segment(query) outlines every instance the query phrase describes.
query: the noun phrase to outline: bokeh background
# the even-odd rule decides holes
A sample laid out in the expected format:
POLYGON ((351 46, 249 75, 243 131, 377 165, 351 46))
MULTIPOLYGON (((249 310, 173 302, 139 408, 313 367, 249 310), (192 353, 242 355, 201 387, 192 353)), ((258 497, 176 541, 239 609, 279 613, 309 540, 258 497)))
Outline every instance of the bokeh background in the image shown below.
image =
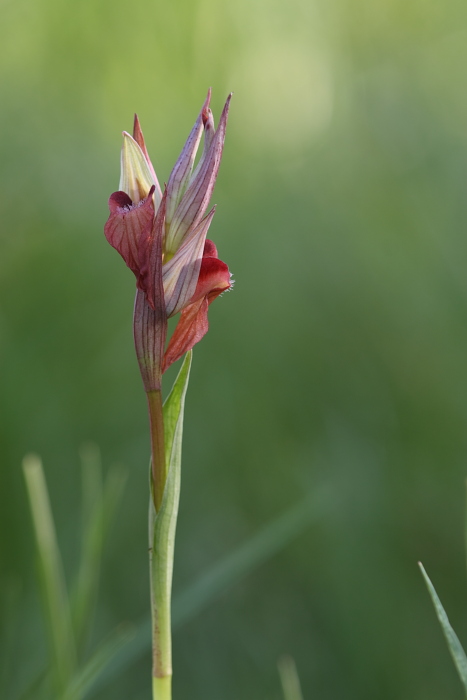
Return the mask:
MULTIPOLYGON (((237 280, 235 289, 210 307, 211 331, 196 349, 186 411, 182 493, 175 570, 177 592, 307 494, 326 488, 331 497, 321 516, 280 552, 237 583, 174 634, 175 698, 280 700, 277 660, 285 651, 295 657, 306 699, 340 700, 461 698, 462 693, 415 562, 423 560, 461 638, 467 639, 464 539, 464 481, 467 474, 467 239, 466 235, 467 125, 467 6, 458 0, 236 0, 138 0, 131 4, 115 0, 1 0, 0 45, 0 474, 0 567, 3 680, 1 696, 10 700, 45 655, 33 535, 21 468, 22 456, 33 449, 43 458, 68 577, 76 570, 79 521, 79 448, 86 439, 99 444, 105 466, 121 462, 130 472, 124 498, 105 553, 96 635, 104 635, 122 621, 139 623, 148 613, 146 532, 148 443, 145 400, 133 351, 131 327, 134 279, 103 237, 108 195, 118 187, 121 130, 130 129, 137 110, 160 181, 165 181, 211 84, 217 117, 228 91, 234 92, 223 163, 213 199, 219 207, 210 233, 237 280)), ((149 699, 149 651, 99 691, 100 700, 149 699)))

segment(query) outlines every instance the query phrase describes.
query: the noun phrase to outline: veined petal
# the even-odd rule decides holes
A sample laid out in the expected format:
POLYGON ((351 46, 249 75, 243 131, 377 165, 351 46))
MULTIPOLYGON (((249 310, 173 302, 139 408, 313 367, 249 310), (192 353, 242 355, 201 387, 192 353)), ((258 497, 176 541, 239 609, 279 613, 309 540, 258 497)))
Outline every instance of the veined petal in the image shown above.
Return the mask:
POLYGON ((224 144, 226 126, 231 96, 229 95, 223 110, 219 124, 203 162, 199 170, 184 194, 178 206, 166 235, 165 250, 170 253, 174 254, 180 245, 190 227, 196 226, 203 217, 213 191, 219 168, 224 144))
POLYGON ((154 184, 149 191, 148 196, 135 206, 128 195, 121 191, 112 194, 109 201, 110 216, 105 225, 104 232, 108 241, 120 254, 127 265, 138 278, 140 273, 139 249, 142 240, 150 232, 154 215, 154 204, 152 195, 154 190, 154 184))
MULTIPOLYGON (((192 298, 192 302, 181 311, 180 318, 165 352, 162 371, 165 372, 168 368, 172 364, 195 345, 207 332, 209 327, 208 318, 208 307, 216 297, 231 286, 230 275, 227 265, 216 257, 203 257, 196 290, 192 298)), ((207 240, 206 245, 208 249, 211 242, 207 240)))
POLYGON ((144 387, 147 392, 161 389, 161 370, 164 354, 164 349, 167 331, 167 321, 163 303, 153 309, 149 306, 144 292, 138 289, 136 294, 134 312, 133 328, 136 353, 144 387))
POLYGON ((164 223, 166 198, 164 193, 158 212, 151 222, 147 234, 141 242, 139 248, 141 273, 138 282, 138 289, 135 302, 134 321, 134 334, 136 353, 146 393, 147 392, 161 389, 161 372, 167 328, 167 318, 166 314, 162 278, 162 242, 164 223))
POLYGON ((144 137, 137 114, 134 115, 133 138, 140 147, 146 159, 155 187, 155 198, 157 207, 159 206, 162 196, 161 189, 153 166, 146 147, 144 137))
POLYGON ((207 232, 215 212, 214 207, 203 220, 197 226, 171 259, 163 267, 163 282, 167 316, 171 317, 186 306, 190 301, 197 287, 207 232))
POLYGON ((142 238, 138 249, 140 274, 138 280, 138 287, 145 291, 148 304, 154 311, 162 303, 165 311, 162 277, 162 250, 164 230, 166 199, 166 191, 165 189, 158 211, 151 224, 146 230, 146 235, 142 238))
POLYGON ((180 318, 173 334, 170 340, 163 359, 162 372, 163 373, 198 342, 202 339, 207 332, 209 327, 207 314, 209 305, 207 299, 203 298, 197 302, 186 307, 181 313, 180 318))
POLYGON ((178 159, 172 171, 168 181, 167 190, 166 230, 167 231, 177 207, 190 179, 194 162, 203 130, 203 125, 208 121, 208 112, 211 95, 211 89, 209 89, 208 94, 202 108, 178 159))
POLYGON ((141 148, 138 144, 127 132, 123 132, 124 139, 121 154, 121 173, 119 189, 128 195, 135 205, 147 196, 150 189, 154 184, 155 202, 156 209, 160 203, 160 192, 158 183, 154 179, 145 156, 141 148))

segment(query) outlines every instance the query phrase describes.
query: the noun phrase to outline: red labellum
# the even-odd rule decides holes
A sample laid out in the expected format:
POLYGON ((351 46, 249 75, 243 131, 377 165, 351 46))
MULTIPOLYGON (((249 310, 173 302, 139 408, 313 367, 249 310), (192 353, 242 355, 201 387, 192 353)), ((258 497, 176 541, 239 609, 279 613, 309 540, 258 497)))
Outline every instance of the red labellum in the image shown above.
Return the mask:
POLYGON ((231 287, 230 273, 227 265, 217 257, 217 249, 212 241, 206 240, 197 286, 190 302, 181 312, 179 321, 170 340, 164 357, 163 372, 201 340, 207 332, 209 327, 208 318, 208 308, 215 298, 231 287))

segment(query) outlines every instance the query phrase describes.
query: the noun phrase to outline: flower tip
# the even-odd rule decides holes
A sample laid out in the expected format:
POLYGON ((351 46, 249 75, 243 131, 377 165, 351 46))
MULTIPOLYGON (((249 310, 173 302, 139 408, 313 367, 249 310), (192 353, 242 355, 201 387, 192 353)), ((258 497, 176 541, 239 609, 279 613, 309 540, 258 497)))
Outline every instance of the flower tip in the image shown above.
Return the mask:
POLYGON ((232 91, 228 96, 225 103, 221 116, 220 120, 219 125, 223 123, 224 121, 224 127, 227 120, 231 99, 233 95, 232 91))
POLYGON ((205 125, 209 118, 211 111, 209 107, 212 93, 212 91, 211 86, 208 90, 207 96, 203 105, 201 113, 203 122, 203 125, 205 125))
POLYGON ((137 139, 137 134, 142 133, 140 124, 139 119, 137 113, 134 114, 133 133, 133 137, 136 141, 137 139))

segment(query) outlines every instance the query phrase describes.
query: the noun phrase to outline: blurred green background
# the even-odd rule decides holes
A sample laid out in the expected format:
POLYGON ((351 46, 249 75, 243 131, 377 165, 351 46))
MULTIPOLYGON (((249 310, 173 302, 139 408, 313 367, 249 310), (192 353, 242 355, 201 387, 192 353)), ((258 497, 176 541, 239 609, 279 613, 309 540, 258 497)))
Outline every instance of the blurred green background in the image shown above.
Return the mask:
MULTIPOLYGON (((79 448, 86 439, 99 444, 106 467, 118 461, 130 470, 125 495, 105 555, 97 627, 100 637, 123 621, 138 622, 147 615, 147 471, 149 450, 145 400, 132 343, 133 276, 103 238, 108 196, 118 185, 121 130, 130 129, 137 110, 160 181, 165 181, 211 84, 216 117, 229 90, 234 92, 223 163, 214 198, 218 208, 210 234, 236 277, 236 289, 210 307, 211 331, 195 352, 186 410, 183 477, 174 584, 177 592, 290 506, 324 485, 333 494, 327 512, 288 546, 175 632, 175 699, 280 700, 276 663, 285 651, 295 658, 306 698, 361 700, 462 698, 462 693, 415 562, 423 560, 461 638, 467 639, 463 530, 467 445, 467 349, 466 124, 467 6, 459 0, 249 0, 136 1, 130 5, 116 0, 1 0, 0 45, 0 378, 0 562, 2 653, 5 674, 0 696, 10 699, 45 655, 32 528, 20 466, 23 454, 34 449, 43 458, 68 577, 76 570, 79 520, 79 448)), ((148 700, 150 652, 99 691, 100 700, 148 700)))

